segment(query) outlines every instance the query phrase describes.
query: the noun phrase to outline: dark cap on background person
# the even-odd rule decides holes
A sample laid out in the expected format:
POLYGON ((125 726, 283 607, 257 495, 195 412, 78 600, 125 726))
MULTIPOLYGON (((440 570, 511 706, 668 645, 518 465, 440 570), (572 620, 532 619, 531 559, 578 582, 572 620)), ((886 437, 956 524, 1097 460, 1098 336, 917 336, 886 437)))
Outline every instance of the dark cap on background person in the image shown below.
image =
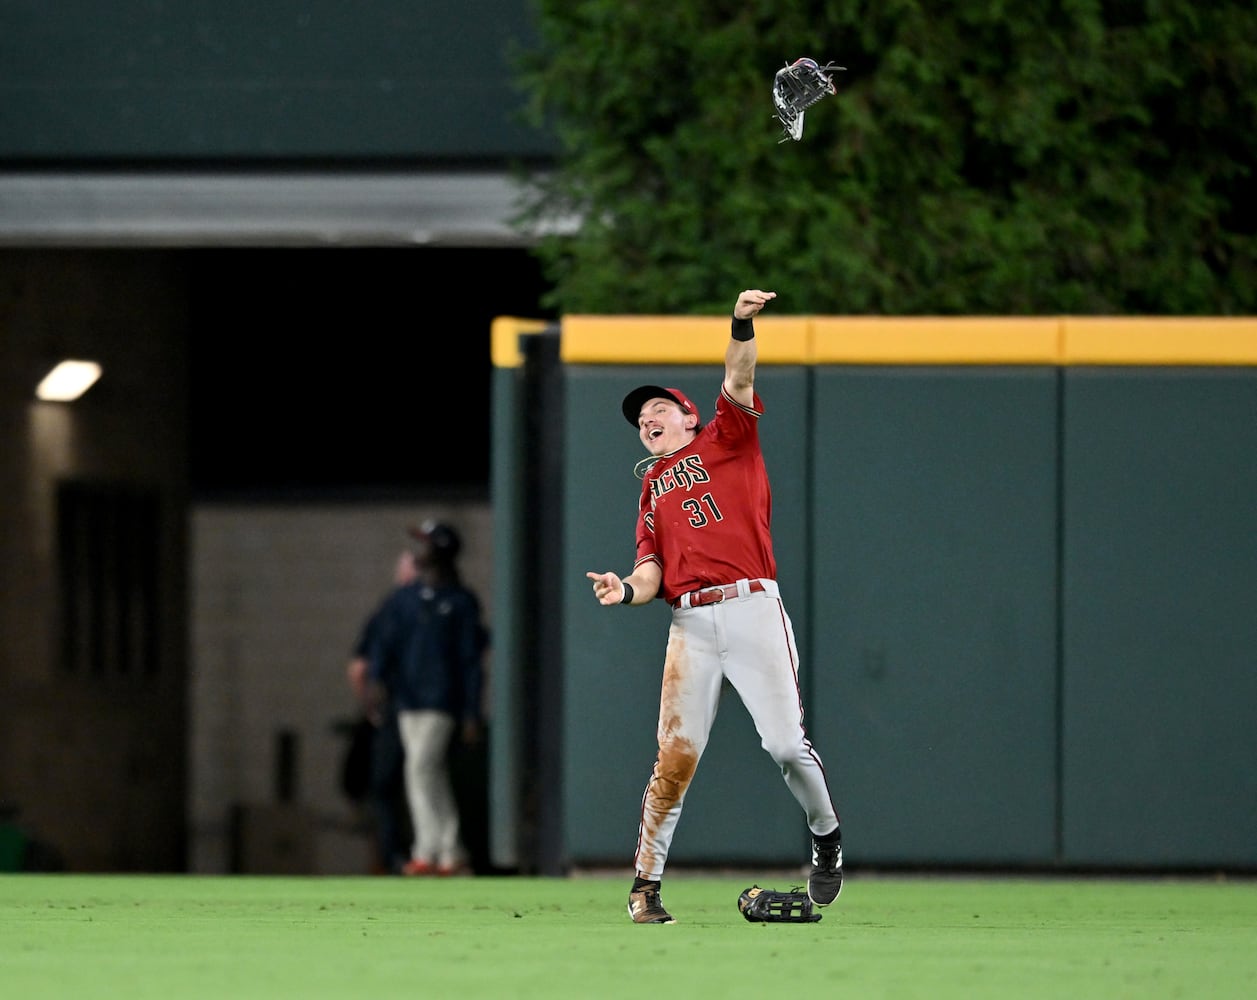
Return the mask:
POLYGON ((411 526, 407 529, 410 536, 416 540, 427 543, 433 554, 452 562, 461 553, 462 541, 457 530, 448 524, 432 519, 428 519, 418 526, 411 526))
POLYGON ((642 385, 626 395, 622 403, 622 411, 628 421, 634 428, 638 427, 638 422, 642 407, 648 400, 655 398, 667 398, 678 404, 685 412, 694 414, 701 422, 701 416, 696 406, 680 389, 663 387, 655 385, 642 385))

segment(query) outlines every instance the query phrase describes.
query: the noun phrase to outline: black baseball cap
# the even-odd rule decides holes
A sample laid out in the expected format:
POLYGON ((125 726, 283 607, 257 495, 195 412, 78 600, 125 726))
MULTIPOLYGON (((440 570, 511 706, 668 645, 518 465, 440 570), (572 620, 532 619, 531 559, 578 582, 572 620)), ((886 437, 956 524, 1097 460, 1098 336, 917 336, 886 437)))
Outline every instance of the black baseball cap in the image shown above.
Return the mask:
POLYGON ((628 422, 636 429, 642 406, 649 400, 655 398, 667 398, 675 402, 685 411, 693 414, 701 419, 698 409, 693 403, 680 389, 663 387, 656 385, 642 385, 626 395, 622 403, 622 410, 628 422))
POLYGON ((456 529, 445 523, 431 519, 424 521, 421 525, 408 527, 408 532, 412 538, 429 543, 434 552, 450 560, 456 558, 461 550, 462 540, 456 529))

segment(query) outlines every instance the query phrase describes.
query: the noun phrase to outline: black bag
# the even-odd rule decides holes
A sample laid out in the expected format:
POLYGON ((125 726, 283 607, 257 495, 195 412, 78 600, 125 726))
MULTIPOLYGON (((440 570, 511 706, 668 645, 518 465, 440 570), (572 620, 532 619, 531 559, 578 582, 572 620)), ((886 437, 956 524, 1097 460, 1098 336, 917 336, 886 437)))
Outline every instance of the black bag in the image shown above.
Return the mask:
POLYGON ((362 803, 366 798, 370 785, 372 765, 372 749, 375 736, 375 727, 364 714, 358 717, 347 730, 348 745, 342 762, 341 779, 341 789, 348 799, 356 803, 362 803))

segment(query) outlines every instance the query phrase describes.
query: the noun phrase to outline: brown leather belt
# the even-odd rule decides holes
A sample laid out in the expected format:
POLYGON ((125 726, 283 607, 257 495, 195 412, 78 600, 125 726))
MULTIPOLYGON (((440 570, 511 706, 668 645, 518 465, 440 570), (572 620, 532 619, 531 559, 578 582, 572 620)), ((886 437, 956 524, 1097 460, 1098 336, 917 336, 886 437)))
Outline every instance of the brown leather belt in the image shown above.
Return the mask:
MULTIPOLYGON (((737 584, 724 585, 702 588, 689 593, 690 603, 691 608, 701 607, 709 604, 722 602, 727 599, 738 598, 738 589, 737 584)), ((765 587, 762 581, 755 579, 748 581, 748 590, 753 593, 765 591, 765 587)), ((672 603, 674 608, 681 608, 685 594, 672 603)))

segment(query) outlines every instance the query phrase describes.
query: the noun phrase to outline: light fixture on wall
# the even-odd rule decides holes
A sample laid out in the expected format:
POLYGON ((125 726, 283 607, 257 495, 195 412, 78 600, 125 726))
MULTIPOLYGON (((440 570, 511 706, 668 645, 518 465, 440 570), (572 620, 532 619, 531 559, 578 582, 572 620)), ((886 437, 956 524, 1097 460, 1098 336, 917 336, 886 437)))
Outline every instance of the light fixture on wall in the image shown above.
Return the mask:
POLYGON ((83 360, 64 360, 59 363, 45 376, 36 389, 38 399, 50 401, 74 401, 84 394, 100 377, 102 370, 97 362, 83 360))

